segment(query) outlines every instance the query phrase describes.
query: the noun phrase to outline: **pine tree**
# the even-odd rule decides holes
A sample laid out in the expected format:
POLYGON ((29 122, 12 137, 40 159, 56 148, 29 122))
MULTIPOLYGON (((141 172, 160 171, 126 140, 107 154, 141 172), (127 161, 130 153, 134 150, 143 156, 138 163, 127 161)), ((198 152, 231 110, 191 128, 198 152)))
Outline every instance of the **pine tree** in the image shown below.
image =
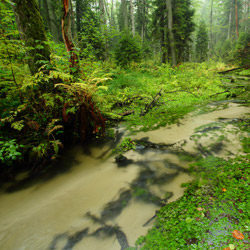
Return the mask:
POLYGON ((208 34, 206 26, 204 21, 202 20, 199 25, 197 34, 196 39, 196 58, 198 62, 202 62, 206 60, 207 59, 208 47, 208 34))

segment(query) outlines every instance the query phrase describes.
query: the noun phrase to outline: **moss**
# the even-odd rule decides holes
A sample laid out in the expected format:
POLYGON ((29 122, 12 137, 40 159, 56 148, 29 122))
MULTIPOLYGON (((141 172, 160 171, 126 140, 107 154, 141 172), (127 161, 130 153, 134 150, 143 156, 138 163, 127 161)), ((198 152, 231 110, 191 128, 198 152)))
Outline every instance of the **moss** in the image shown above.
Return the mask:
POLYGON ((43 24, 42 18, 38 9, 37 4, 35 0, 14 0, 15 6, 13 7, 15 13, 19 31, 21 32, 21 37, 24 41, 26 46, 28 49, 27 54, 28 52, 28 62, 31 73, 34 74, 38 71, 41 66, 43 66, 45 61, 48 62, 50 61, 50 51, 49 47, 46 43, 47 41, 43 24))

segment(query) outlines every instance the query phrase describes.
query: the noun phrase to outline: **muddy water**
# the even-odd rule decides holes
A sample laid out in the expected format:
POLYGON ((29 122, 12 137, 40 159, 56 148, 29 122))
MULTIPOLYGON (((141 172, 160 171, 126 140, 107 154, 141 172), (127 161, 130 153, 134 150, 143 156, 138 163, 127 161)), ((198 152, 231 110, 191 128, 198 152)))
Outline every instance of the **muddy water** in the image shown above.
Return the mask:
POLYGON ((49 249, 114 250, 125 249, 129 246, 133 246, 135 241, 140 235, 145 234, 152 225, 155 212, 161 206, 178 198, 183 194, 183 189, 180 184, 191 180, 187 170, 189 163, 197 157, 205 157, 210 154, 229 157, 240 152, 239 135, 235 126, 236 118, 243 117, 250 109, 230 102, 227 107, 222 108, 224 104, 211 105, 210 108, 215 110, 205 114, 194 113, 181 120, 180 124, 145 133, 139 133, 132 138, 138 141, 136 151, 130 151, 125 154, 126 160, 119 165, 115 161, 114 156, 110 155, 114 142, 94 143, 86 148, 76 147, 62 157, 56 171, 49 175, 45 172, 33 182, 23 181, 0 194, 0 250, 13 250, 17 249, 30 250, 49 249))

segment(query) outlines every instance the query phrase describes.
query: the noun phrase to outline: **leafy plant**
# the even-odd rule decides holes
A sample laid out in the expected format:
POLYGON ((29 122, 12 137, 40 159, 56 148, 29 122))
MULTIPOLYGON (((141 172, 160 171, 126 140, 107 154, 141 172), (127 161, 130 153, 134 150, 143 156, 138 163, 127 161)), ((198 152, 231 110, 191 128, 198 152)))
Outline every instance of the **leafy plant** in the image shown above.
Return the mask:
POLYGON ((22 159, 22 155, 20 151, 23 146, 24 145, 19 145, 16 141, 16 139, 11 139, 13 140, 4 141, 0 141, 0 159, 2 163, 7 165, 11 167, 12 163, 18 160, 22 159))
POLYGON ((136 143, 134 141, 133 142, 131 138, 125 138, 113 151, 114 153, 121 154, 127 152, 127 151, 136 149, 136 143))
POLYGON ((141 59, 142 55, 142 51, 140 46, 137 40, 128 32, 124 32, 121 37, 121 38, 118 43, 115 52, 115 56, 116 60, 120 66, 125 67, 129 65, 133 62, 139 62, 141 59))

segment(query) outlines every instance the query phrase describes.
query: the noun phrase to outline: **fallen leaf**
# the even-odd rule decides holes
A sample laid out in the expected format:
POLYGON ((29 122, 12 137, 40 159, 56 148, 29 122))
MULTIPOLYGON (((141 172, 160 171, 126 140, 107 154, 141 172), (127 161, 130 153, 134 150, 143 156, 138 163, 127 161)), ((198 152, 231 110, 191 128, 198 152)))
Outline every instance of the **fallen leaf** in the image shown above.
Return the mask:
POLYGON ((203 211, 205 209, 201 207, 198 207, 197 210, 199 211, 203 211))
POLYGON ((234 230, 232 233, 232 236, 237 239, 242 240, 244 239, 244 235, 239 231, 238 230, 234 230))
POLYGON ((222 249, 224 250, 232 250, 228 247, 226 248, 222 249))
POLYGON ((226 188, 222 188, 222 191, 225 192, 228 190, 226 188))
POLYGON ((202 220, 200 219, 202 218, 197 217, 195 219, 197 222, 202 220))

